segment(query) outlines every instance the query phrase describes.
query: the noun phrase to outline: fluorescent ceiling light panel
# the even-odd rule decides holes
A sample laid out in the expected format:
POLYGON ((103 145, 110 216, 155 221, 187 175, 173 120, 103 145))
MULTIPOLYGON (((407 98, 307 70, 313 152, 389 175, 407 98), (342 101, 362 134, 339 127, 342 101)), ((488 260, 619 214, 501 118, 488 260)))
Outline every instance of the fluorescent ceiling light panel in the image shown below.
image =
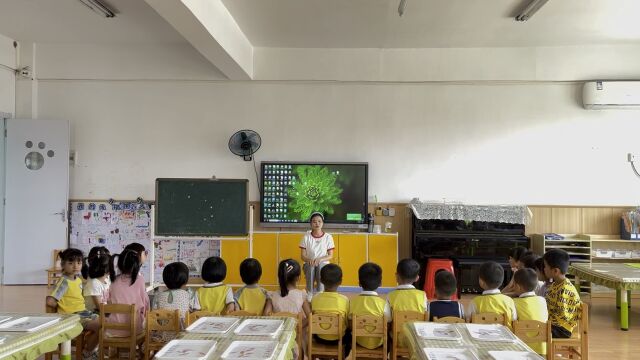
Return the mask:
POLYGON ((98 0, 79 0, 80 2, 89 8, 93 11, 107 18, 111 18, 115 17, 115 13, 104 4, 98 0))
POLYGON ((548 0, 533 0, 527 6, 520 14, 515 17, 516 22, 517 21, 526 21, 532 17, 538 10, 548 2, 548 0))

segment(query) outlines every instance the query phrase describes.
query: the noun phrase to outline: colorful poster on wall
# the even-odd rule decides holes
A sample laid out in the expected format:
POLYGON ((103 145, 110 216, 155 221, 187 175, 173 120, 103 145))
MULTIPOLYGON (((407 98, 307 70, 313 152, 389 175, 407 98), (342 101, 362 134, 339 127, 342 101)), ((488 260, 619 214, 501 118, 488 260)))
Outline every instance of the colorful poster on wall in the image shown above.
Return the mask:
MULTIPOLYGON (((135 242, 142 244, 149 251, 151 247, 151 207, 148 203, 128 202, 116 202, 112 203, 104 202, 72 202, 70 204, 70 227, 69 242, 70 246, 81 250, 86 257, 93 246, 104 246, 113 254, 121 252, 126 245, 135 242)), ((150 279, 150 270, 149 261, 143 265, 141 271, 146 280, 150 279)))
POLYGON ((155 266, 154 271, 154 285, 162 283, 162 273, 165 266, 173 262, 182 262, 186 264, 189 269, 189 273, 190 277, 200 277, 202 265, 207 258, 213 256, 220 256, 220 240, 216 238, 154 238, 154 245, 155 266))

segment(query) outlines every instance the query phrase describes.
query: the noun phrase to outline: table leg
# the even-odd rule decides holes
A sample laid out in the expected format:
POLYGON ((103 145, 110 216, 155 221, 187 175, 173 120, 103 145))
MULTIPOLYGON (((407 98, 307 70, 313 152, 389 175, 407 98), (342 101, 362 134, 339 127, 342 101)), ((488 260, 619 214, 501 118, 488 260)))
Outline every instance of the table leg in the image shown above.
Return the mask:
POLYGON ((621 330, 627 331, 628 329, 628 310, 627 295, 627 291, 623 290, 621 291, 620 292, 621 296, 620 311, 620 326, 621 330))
POLYGON ((616 308, 619 309, 620 309, 621 293, 621 289, 616 289, 616 308))
POLYGON ((71 360, 71 340, 69 340, 62 343, 61 342, 60 355, 60 360, 71 360))
POLYGON ((628 308, 631 308, 631 290, 627 290, 628 306, 628 308))

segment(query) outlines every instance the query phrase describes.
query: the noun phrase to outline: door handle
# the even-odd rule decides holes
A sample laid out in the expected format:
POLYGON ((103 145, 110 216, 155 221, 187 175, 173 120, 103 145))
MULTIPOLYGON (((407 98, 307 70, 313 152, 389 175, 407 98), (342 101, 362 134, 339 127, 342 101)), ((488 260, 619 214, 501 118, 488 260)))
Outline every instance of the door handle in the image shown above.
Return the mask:
POLYGON ((66 209, 63 208, 61 212, 57 212, 52 214, 53 215, 60 215, 61 217, 61 221, 64 222, 66 221, 65 217, 66 213, 66 209))

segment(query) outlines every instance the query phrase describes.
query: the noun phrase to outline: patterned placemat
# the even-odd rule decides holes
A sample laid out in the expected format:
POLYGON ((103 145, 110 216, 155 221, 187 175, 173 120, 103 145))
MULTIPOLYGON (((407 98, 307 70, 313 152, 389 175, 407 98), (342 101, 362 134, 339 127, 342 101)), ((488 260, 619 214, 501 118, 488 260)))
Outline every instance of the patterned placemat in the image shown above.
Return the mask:
POLYGON ((275 359, 289 360, 293 358, 293 349, 296 345, 295 339, 296 337, 296 328, 297 320, 289 317, 274 317, 271 319, 280 319, 284 320, 283 328, 276 337, 262 336, 247 336, 237 335, 233 332, 245 319, 258 318, 263 318, 265 317, 250 316, 248 317, 239 317, 240 321, 233 326, 226 334, 206 334, 185 332, 181 332, 177 338, 193 340, 199 339, 206 340, 217 340, 216 348, 209 359, 219 359, 232 342, 237 340, 250 341, 278 341, 275 354, 275 359))
POLYGON ((0 336, 5 336, 7 337, 0 346, 0 359, 35 359, 47 352, 55 350, 60 343, 74 338, 82 332, 82 327, 79 321, 80 319, 78 315, 30 313, 0 313, 0 316, 11 316, 16 318, 26 316, 46 316, 59 317, 60 321, 40 330, 32 332, 0 332, 0 336))
POLYGON ((412 359, 416 359, 427 360, 427 356, 422 349, 427 347, 432 348, 452 348, 469 349, 481 360, 492 360, 493 358, 489 355, 488 351, 522 351, 535 352, 519 339, 513 342, 501 342, 479 341, 472 339, 467 330, 465 324, 453 324, 463 337, 461 341, 429 339, 421 338, 417 336, 413 323, 407 323, 404 327, 403 331, 411 349, 412 359))

